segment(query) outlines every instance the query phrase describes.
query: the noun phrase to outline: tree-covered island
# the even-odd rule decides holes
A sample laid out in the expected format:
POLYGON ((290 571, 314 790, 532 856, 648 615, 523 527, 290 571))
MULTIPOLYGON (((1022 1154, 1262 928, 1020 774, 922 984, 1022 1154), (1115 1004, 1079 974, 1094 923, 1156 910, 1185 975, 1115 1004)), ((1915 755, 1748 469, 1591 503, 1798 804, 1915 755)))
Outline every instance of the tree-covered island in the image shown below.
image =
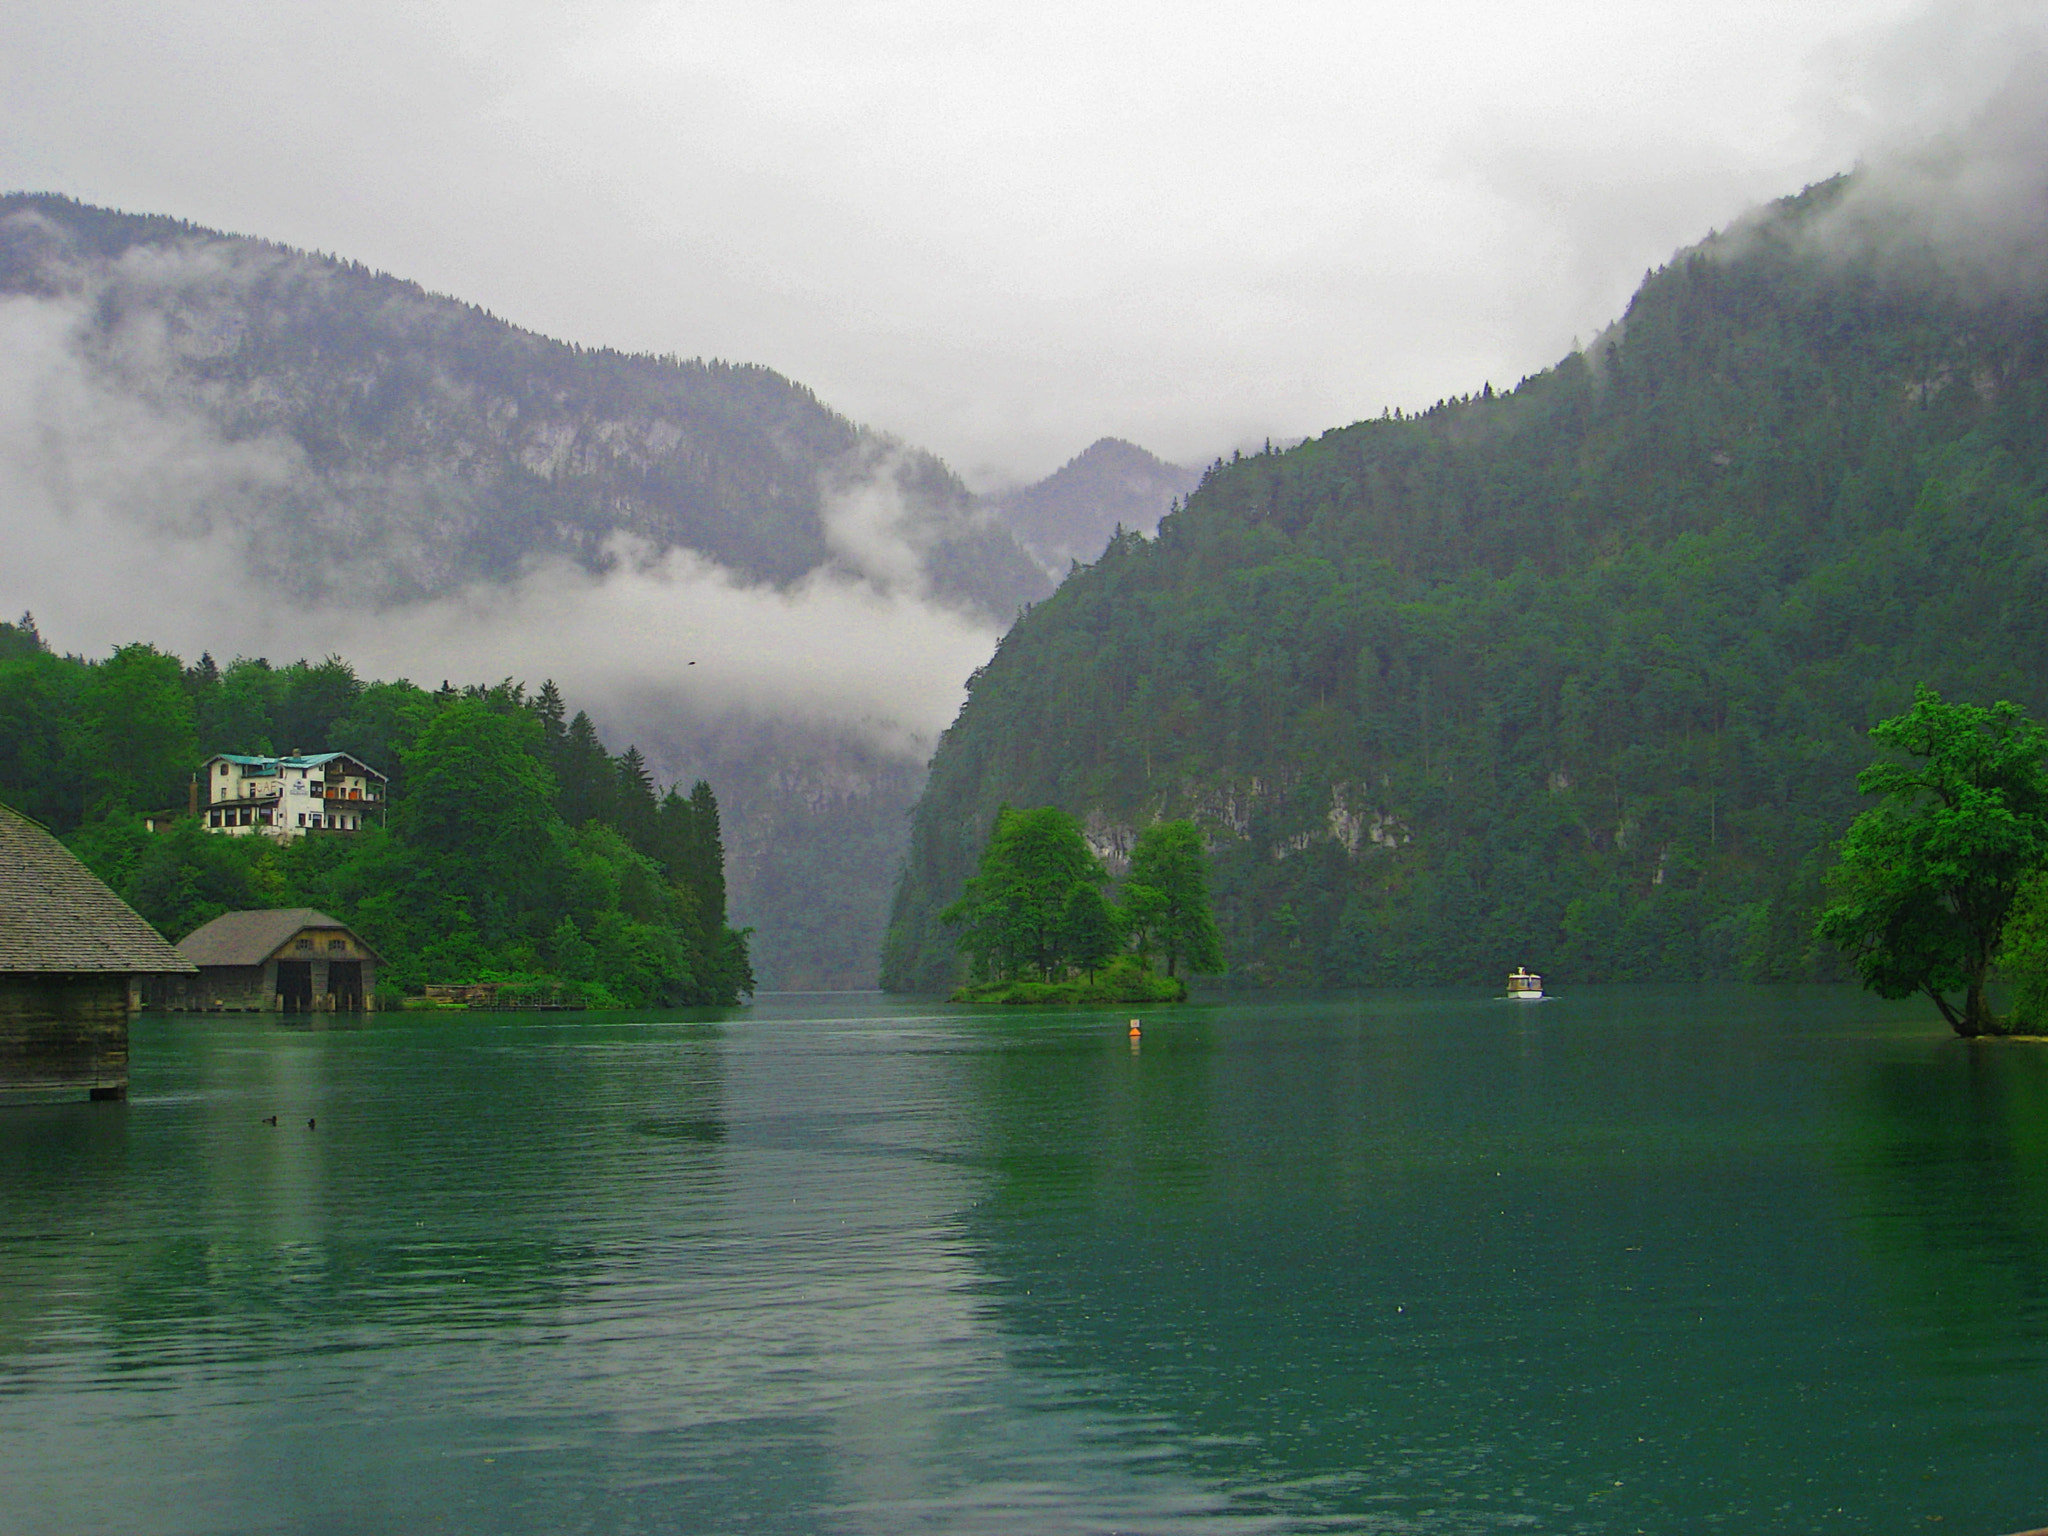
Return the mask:
POLYGON ((414 994, 430 983, 497 985, 500 996, 549 997, 589 1006, 730 1005, 753 990, 746 932, 728 925, 719 807, 709 784, 658 789, 637 748, 610 755, 586 713, 572 713, 551 680, 533 692, 514 682, 427 691, 409 682, 363 682, 341 658, 279 666, 244 657, 221 669, 208 655, 190 666, 147 645, 127 645, 100 663, 50 653, 29 617, 0 627, 0 799, 49 826, 162 934, 174 941, 227 910, 315 907, 358 931, 384 958, 379 985, 414 994), (214 834, 192 810, 194 769, 213 752, 287 754, 306 748, 346 752, 388 777, 389 800, 358 829, 282 839, 214 834))
POLYGON ((954 994, 954 1001, 1017 1003, 1113 1003, 1184 1000, 1187 973, 1212 974, 1223 970, 1221 943, 1208 892, 1208 863, 1200 832, 1190 820, 1159 822, 1143 830, 1132 850, 1128 873, 1114 897, 1104 892, 1111 879, 1072 815, 1050 806, 1021 810, 1003 805, 976 873, 940 918, 958 929, 958 947, 969 957, 971 981, 954 994))

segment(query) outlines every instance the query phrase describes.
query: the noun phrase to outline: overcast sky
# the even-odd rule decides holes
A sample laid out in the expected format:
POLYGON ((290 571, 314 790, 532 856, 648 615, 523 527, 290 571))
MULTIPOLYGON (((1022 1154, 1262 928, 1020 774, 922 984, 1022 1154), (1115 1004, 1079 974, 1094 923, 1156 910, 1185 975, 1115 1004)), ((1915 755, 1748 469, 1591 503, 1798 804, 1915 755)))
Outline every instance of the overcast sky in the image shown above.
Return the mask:
POLYGON ((1190 461, 1260 437, 1293 437, 1535 371, 1613 318, 1646 268, 1757 202, 1849 166, 1868 147, 1979 99, 2043 6, 1898 0, 1432 0, 1267 0, 1259 5, 1125 0, 974 6, 951 0, 755 0, 743 6, 642 0, 357 0, 11 0, 0 20, 0 184, 159 213, 361 259, 549 334, 594 344, 768 363, 849 415, 940 452, 977 486, 1040 476, 1105 433, 1190 461))

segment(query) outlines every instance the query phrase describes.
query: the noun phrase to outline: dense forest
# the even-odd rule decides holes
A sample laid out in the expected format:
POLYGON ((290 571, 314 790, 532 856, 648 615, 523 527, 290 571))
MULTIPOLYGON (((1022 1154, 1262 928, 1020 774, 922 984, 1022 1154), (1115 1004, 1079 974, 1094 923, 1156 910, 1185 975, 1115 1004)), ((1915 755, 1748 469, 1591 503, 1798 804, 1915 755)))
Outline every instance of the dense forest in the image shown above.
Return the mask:
POLYGON ((884 985, 909 991, 950 987, 960 966, 940 910, 959 896, 1001 803, 1056 804, 1081 817, 1112 862, 1151 821, 1192 816, 1211 842, 1227 961, 1242 984, 1488 982, 1521 963, 1566 980, 1840 975, 1838 958, 1812 938, 1832 848, 1856 812, 1871 725, 1906 708, 1922 682, 1955 699, 2013 699, 2038 716, 2048 704, 2048 317, 2037 297, 1958 294, 1931 264, 1819 247, 1812 230, 1846 188, 1839 179, 1787 200, 1649 275, 1613 332, 1541 375, 1218 465, 1151 540, 1126 534, 1009 632, 935 756, 884 952, 884 985))
POLYGON ((97 664, 49 652, 29 616, 0 628, 0 799, 48 825, 168 938, 175 940, 226 910, 314 906, 354 926, 387 960, 381 979, 395 989, 485 980, 580 997, 591 1004, 730 1003, 753 989, 745 934, 728 926, 719 808, 709 785, 658 790, 636 748, 612 757, 584 712, 572 715, 552 681, 532 693, 512 682, 428 691, 408 682, 362 682, 341 658, 275 667, 263 659, 238 659, 222 670, 206 655, 191 667, 146 645, 128 645, 97 664), (188 808, 196 767, 215 752, 265 754, 343 750, 390 777, 386 819, 359 832, 314 834, 289 843, 209 833, 189 814, 151 833, 145 815, 188 808))

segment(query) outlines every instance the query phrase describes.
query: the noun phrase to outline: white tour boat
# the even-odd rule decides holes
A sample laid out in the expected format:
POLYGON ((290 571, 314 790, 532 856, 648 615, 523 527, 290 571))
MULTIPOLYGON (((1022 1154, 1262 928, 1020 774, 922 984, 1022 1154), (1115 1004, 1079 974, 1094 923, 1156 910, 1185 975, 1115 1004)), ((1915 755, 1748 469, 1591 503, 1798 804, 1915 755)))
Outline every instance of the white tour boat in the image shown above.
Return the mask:
POLYGON ((1525 1000, 1540 1000, 1543 996, 1542 979, 1540 975, 1520 969, 1509 974, 1507 982, 1507 995, 1510 999, 1525 1000))

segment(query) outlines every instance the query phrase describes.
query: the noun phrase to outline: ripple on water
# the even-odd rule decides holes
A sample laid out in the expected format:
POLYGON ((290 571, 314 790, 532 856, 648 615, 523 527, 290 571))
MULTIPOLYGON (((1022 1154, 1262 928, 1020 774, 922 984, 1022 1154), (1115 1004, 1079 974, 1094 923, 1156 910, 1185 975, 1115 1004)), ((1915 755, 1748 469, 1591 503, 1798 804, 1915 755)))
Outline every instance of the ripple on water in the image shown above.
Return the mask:
POLYGON ((128 1105, 44 1108, 0 1122, 0 1446, 22 1530, 1134 1532, 1833 1531, 2024 1528, 2048 1505, 2048 1302, 2046 1086, 2018 1054, 1961 1056, 1850 993, 1585 988, 1532 1016, 1436 993, 1161 1010, 1134 1055, 1115 1018, 903 1010, 877 1000, 767 1001, 748 1020, 392 1020, 363 1031, 280 1033, 255 1020, 144 1020, 128 1105))

